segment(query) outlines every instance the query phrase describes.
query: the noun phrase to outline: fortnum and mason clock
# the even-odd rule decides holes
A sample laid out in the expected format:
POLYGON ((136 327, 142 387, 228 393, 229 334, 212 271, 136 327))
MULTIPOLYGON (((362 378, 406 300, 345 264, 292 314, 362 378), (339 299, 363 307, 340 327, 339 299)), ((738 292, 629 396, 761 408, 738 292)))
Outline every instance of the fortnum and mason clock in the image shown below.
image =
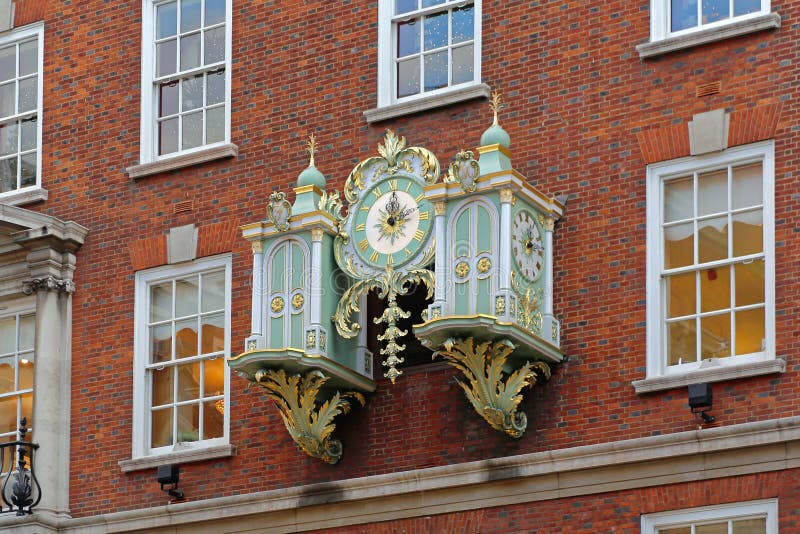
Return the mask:
POLYGON ((386 181, 377 183, 363 195, 361 201, 353 206, 355 210, 352 220, 351 241, 356 244, 355 251, 365 264, 383 269, 388 266, 401 267, 418 255, 429 240, 433 215, 433 206, 425 199, 422 185, 414 178, 400 175, 386 181))
POLYGON ((529 210, 520 210, 514 218, 512 228, 512 252, 520 273, 524 278, 531 282, 536 281, 542 272, 544 258, 541 234, 536 217, 529 210))
POLYGON ((408 332, 397 327, 397 320, 409 318, 411 314, 397 305, 397 297, 405 294, 416 284, 426 286, 428 299, 433 295, 434 273, 429 268, 435 256, 435 241, 432 230, 434 211, 432 203, 426 198, 425 187, 434 184, 439 177, 439 163, 433 153, 421 147, 407 147, 405 139, 388 130, 383 144, 378 146, 379 157, 372 157, 358 164, 350 174, 345 184, 344 193, 348 203, 347 214, 339 223, 340 231, 334 242, 334 254, 340 269, 352 279, 353 283, 341 297, 334 318, 338 334, 346 339, 356 337, 362 328, 357 315, 364 306, 363 299, 370 290, 376 290, 378 296, 386 302, 386 310, 373 322, 385 325, 385 332, 377 337, 382 344, 383 365, 388 369, 384 375, 393 382, 403 373, 396 367, 404 361, 402 354, 406 347, 397 341, 408 332))

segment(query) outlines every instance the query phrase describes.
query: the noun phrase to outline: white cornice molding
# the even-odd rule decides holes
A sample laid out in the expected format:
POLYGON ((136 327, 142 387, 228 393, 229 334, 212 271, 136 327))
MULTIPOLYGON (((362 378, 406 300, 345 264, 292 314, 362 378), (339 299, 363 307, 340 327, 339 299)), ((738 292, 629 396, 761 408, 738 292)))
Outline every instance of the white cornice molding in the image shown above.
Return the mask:
MULTIPOLYGON (((192 531, 198 533, 219 531, 221 521, 235 521, 237 529, 268 528, 283 532, 357 524, 558 498, 787 469, 800 467, 800 416, 734 425, 478 461, 452 465, 266 491, 74 519, 51 521, 34 516, 30 520, 64 533, 94 534, 131 531, 144 528, 151 532, 192 524, 192 531)), ((0 519, 0 528, 7 528, 21 520, 0 519)), ((190 498, 192 488, 184 488, 190 498)))

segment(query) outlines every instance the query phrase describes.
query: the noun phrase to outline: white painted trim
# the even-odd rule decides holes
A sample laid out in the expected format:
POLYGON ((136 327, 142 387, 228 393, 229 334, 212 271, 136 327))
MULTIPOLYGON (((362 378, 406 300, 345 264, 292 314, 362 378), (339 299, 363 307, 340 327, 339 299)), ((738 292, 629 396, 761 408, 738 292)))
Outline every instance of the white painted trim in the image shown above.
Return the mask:
POLYGON ((730 22, 724 25, 645 43, 637 45, 636 49, 641 59, 655 57, 675 51, 694 47, 755 32, 781 28, 781 17, 776 13, 768 13, 752 18, 730 22))
POLYGON ((148 348, 147 312, 149 308, 149 286, 154 283, 214 269, 224 268, 226 293, 225 300, 225 322, 224 361, 231 355, 230 343, 232 259, 231 253, 199 259, 173 266, 169 265, 141 271, 135 272, 134 333, 133 409, 132 420, 132 461, 144 458, 168 458, 170 454, 193 450, 199 450, 228 445, 230 437, 230 374, 228 365, 224 365, 224 404, 226 408, 224 415, 224 437, 195 442, 175 444, 167 450, 152 451, 149 446, 150 438, 149 405, 149 386, 147 382, 148 348))
MULTIPOLYGON (((173 532, 178 525, 187 525, 196 534, 236 531, 289 532, 353 525, 577 496, 790 469, 800 468, 800 417, 791 417, 585 446, 330 482, 278 489, 58 521, 35 516, 27 521, 40 521, 69 534, 95 534, 144 530, 152 533, 173 532)), ((26 520, 0 518, 0 528, 26 520)))
POLYGON ((650 41, 654 42, 677 36, 704 33, 715 29, 733 24, 738 22, 756 18, 770 13, 770 0, 761 0, 761 7, 759 11, 754 13, 732 17, 709 24, 701 25, 674 32, 670 30, 670 0, 651 0, 650 4, 651 22, 651 36, 650 41))
POLYGON ((44 47, 44 22, 36 22, 31 24, 5 32, 0 33, 0 47, 33 37, 37 37, 37 62, 37 107, 36 111, 37 133, 37 160, 36 185, 0 193, 0 202, 7 204, 22 204, 39 200, 47 199, 47 191, 42 188, 42 155, 43 151, 42 136, 44 120, 43 111, 43 83, 44 73, 43 69, 44 47))
POLYGON ((642 515, 641 520, 641 534, 657 534, 657 528, 674 528, 693 524, 718 521, 765 517, 766 521, 766 534, 778 534, 778 499, 767 499, 763 500, 726 504, 642 515))
MULTIPOLYGON (((732 148, 711 154, 689 157, 654 164, 647 166, 647 276, 646 281, 647 353, 646 380, 675 374, 683 378, 674 385, 699 381, 701 377, 707 381, 714 381, 710 376, 715 368, 738 367, 742 369, 749 365, 754 369, 764 370, 766 364, 759 366, 759 362, 774 362, 776 355, 775 347, 774 236, 774 142, 770 140, 732 148), (761 161, 763 166, 763 223, 765 274, 765 351, 756 354, 689 363, 668 368, 665 364, 662 316, 664 299, 661 276, 662 232, 661 224, 662 186, 663 178, 746 161, 761 161), (696 379, 690 378, 696 372, 696 379)), ((767 365, 767 372, 777 372, 774 368, 767 365)), ((728 372, 729 378, 735 377, 728 372)))
POLYGON ((238 156, 238 145, 227 143, 201 147, 193 150, 175 154, 171 154, 155 161, 134 165, 125 169, 131 179, 136 179, 160 173, 172 171, 191 166, 219 159, 238 156))
POLYGON ((236 453, 236 447, 232 445, 228 444, 226 445, 216 446, 199 449, 192 449, 167 453, 161 455, 123 460, 117 463, 123 473, 153 468, 161 465, 177 463, 182 464, 226 457, 234 456, 236 453))
MULTIPOLYGON (((231 139, 231 104, 232 0, 226 0, 225 29, 226 33, 225 74, 225 125, 224 140, 219 143, 209 144, 189 150, 180 151, 163 156, 158 156, 155 128, 157 118, 156 101, 156 88, 153 84, 155 64, 154 30, 156 21, 155 10, 161 0, 142 0, 141 96, 140 129, 140 164, 131 167, 126 170, 133 179, 169 169, 151 171, 147 164, 163 161, 169 161, 174 169, 219 157, 225 157, 225 155, 218 155, 213 158, 201 159, 184 165, 179 164, 182 160, 176 156, 199 154, 210 148, 227 148, 230 153, 231 139)), ((225 154, 229 156, 237 154, 225 154)))
POLYGON ((405 101, 390 105, 380 106, 363 112, 365 119, 368 123, 374 123, 453 104, 477 98, 489 98, 492 89, 485 83, 476 83, 474 84, 464 84, 451 88, 444 88, 436 92, 425 93, 420 97, 410 101, 405 101))
MULTIPOLYGON (((394 43, 396 43, 395 27, 392 23, 394 0, 378 0, 378 50, 377 109, 365 112, 368 122, 374 122, 378 120, 384 120, 389 117, 375 118, 376 114, 367 114, 373 111, 377 112, 388 106, 405 102, 411 102, 456 91, 463 88, 471 88, 481 85, 481 41, 482 11, 481 0, 474 0, 474 34, 473 38, 474 54, 474 82, 445 87, 434 91, 425 92, 421 89, 419 94, 401 98, 395 98, 396 76, 394 65, 394 43)), ((442 6, 437 6, 428 11, 436 12, 442 6)))

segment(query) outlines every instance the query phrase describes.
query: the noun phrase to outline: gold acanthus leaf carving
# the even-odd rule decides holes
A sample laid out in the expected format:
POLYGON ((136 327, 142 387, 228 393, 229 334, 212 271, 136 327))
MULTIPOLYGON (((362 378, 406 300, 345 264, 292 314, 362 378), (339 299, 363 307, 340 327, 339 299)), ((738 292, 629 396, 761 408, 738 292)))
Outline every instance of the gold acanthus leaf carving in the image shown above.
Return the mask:
POLYGON ((509 375, 502 370, 515 346, 508 340, 477 343, 471 337, 464 339, 448 339, 434 356, 440 355, 450 364, 463 372, 467 382, 458 381, 475 410, 493 427, 517 439, 523 434, 527 425, 527 415, 517 409, 522 399, 521 389, 535 384, 539 373, 546 378, 550 378, 550 368, 546 363, 538 361, 533 363, 527 362, 509 375))
POLYGON ((357 392, 336 393, 329 399, 322 401, 319 398, 322 387, 330 379, 317 370, 307 372, 303 375, 287 375, 284 370, 260 369, 254 376, 256 382, 266 390, 266 394, 276 403, 284 423, 292 438, 304 452, 313 457, 318 458, 330 464, 335 464, 340 460, 343 446, 340 440, 331 438, 335 427, 333 420, 337 415, 349 413, 352 399, 364 406, 365 402, 364 396, 357 392))

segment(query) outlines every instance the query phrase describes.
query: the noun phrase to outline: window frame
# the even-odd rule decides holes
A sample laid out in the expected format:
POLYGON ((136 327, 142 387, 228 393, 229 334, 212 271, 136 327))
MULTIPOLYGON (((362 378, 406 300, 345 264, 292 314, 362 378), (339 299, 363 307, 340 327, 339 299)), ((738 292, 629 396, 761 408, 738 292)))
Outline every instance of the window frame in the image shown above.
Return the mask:
MULTIPOLYGON (((18 357, 21 352, 29 352, 33 353, 34 371, 37 363, 35 338, 36 334, 36 311, 35 298, 31 296, 4 303, 4 308, 0 314, 0 319, 5 319, 11 317, 15 317, 15 348, 11 355, 18 357), (34 320, 33 346, 31 350, 19 351, 19 340, 20 316, 32 316, 34 320)), ((29 432, 33 432, 33 407, 36 401, 35 375, 32 388, 19 389, 1 394, 1 399, 16 398, 17 402, 16 426, 13 432, 0 437, 0 442, 17 439, 19 425, 21 420, 20 416, 27 418, 27 428, 29 432), (27 394, 32 394, 31 414, 21 414, 21 397, 27 394)), ((19 366, 15 365, 15 387, 19 385, 19 366)))
POLYGON ((778 499, 763 500, 733 503, 647 514, 641 516, 641 534, 659 534, 657 529, 668 528, 676 528, 693 525, 699 523, 729 520, 737 520, 751 518, 766 517, 766 534, 778 534, 778 499))
MULTIPOLYGON (((378 108, 386 107, 398 104, 430 100, 435 100, 443 96, 481 85, 481 54, 482 46, 481 33, 482 9, 481 0, 472 0, 474 11, 473 60, 474 68, 472 81, 451 86, 448 78, 448 86, 425 92, 421 86, 419 93, 402 97, 396 97, 397 74, 395 69, 396 59, 395 44, 397 40, 397 27, 394 21, 393 8, 395 0, 378 0, 378 75, 377 84, 378 108)), ((414 12, 416 17, 451 9, 465 6, 470 0, 445 0, 449 5, 438 5, 422 8, 414 12)), ((471 95, 466 98, 475 96, 471 95)))
MULTIPOLYGON (((225 0, 226 11, 225 16, 225 62, 224 135, 221 141, 205 144, 188 149, 179 150, 163 155, 158 154, 158 85, 155 71, 156 65, 155 40, 156 11, 158 6, 176 0, 142 0, 141 105, 140 134, 140 164, 177 159, 187 155, 198 155, 231 144, 231 88, 232 24, 232 0, 225 0)), ((181 75, 175 74, 173 78, 178 79, 215 70, 201 66, 185 72, 181 75)))
MULTIPOLYGON (((133 395, 133 458, 154 457, 169 455, 176 452, 205 450, 230 444, 230 370, 227 364, 231 348, 230 342, 232 277, 232 255, 226 254, 192 261, 177 265, 168 265, 137 272, 135 276, 134 329, 134 372, 133 395), (148 328, 150 304, 150 287, 155 284, 184 277, 221 270, 225 272, 225 320, 224 354, 220 356, 224 363, 224 388, 223 401, 225 406, 222 437, 188 442, 176 442, 171 445, 155 448, 151 447, 151 422, 150 418, 152 393, 152 382, 148 375, 149 359, 148 328)), ((186 359, 192 361, 199 361, 205 358, 199 357, 186 359)))
POLYGON ((760 0, 761 4, 761 9, 755 12, 737 16, 732 16, 726 19, 673 32, 670 27, 671 13, 671 4, 672 0, 651 0, 651 42, 661 41, 666 39, 673 38, 695 34, 709 32, 719 28, 751 19, 755 19, 769 14, 771 9, 770 0, 760 0))
POLYGON ((689 376, 702 370, 739 367, 754 363, 775 360, 775 320, 774 187, 774 141, 765 141, 709 154, 656 163, 647 166, 647 278, 646 285, 647 327, 647 378, 689 376), (667 355, 665 351, 665 323, 666 303, 664 278, 662 274, 663 242, 662 220, 663 192, 662 184, 664 180, 678 175, 714 169, 721 166, 743 164, 762 161, 762 177, 763 197, 762 212, 764 261, 765 347, 762 352, 716 359, 716 365, 708 365, 709 359, 671 366, 667 365, 667 355))
MULTIPOLYGON (((36 184, 0 193, 0 202, 10 204, 20 204, 39 199, 46 199, 47 195, 42 186, 42 157, 43 149, 42 142, 43 120, 43 91, 44 25, 42 21, 0 33, 0 48, 23 41, 37 39, 37 100, 35 112, 15 113, 10 120, 16 121, 23 117, 35 116, 37 125, 36 140, 36 184)), ((15 157, 20 157, 18 150, 15 157)), ((15 99, 19 92, 15 91, 15 99)))

